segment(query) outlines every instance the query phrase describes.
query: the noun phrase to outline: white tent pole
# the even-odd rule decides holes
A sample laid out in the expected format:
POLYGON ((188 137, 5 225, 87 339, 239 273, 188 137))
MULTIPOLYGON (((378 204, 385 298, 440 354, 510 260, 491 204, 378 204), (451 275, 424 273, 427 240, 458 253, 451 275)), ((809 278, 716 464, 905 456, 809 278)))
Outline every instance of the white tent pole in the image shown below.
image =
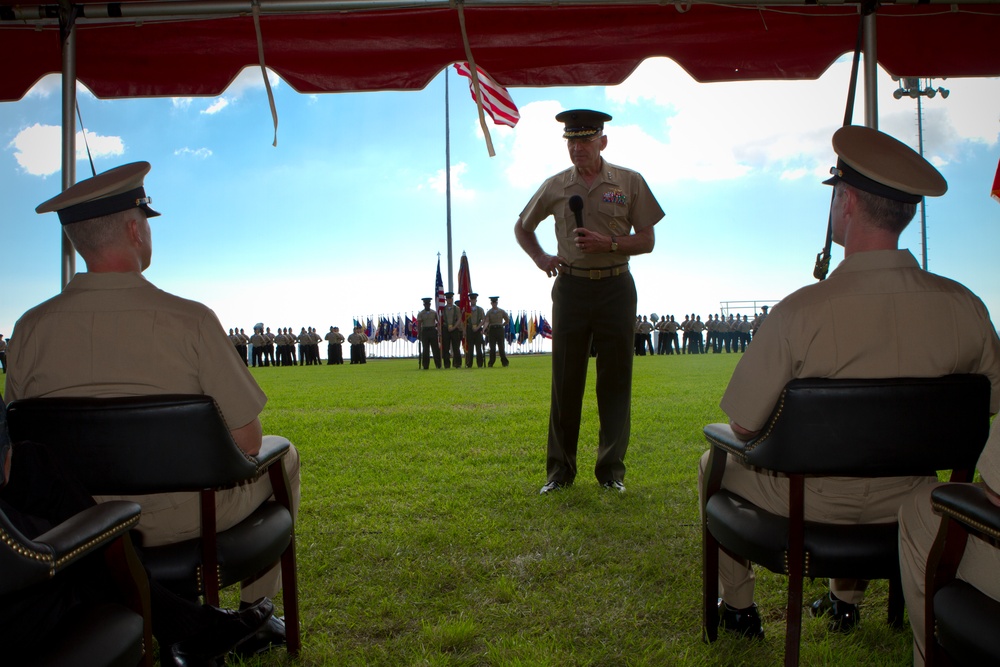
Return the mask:
MULTIPOLYGON (((76 182, 76 120, 75 116, 76 96, 76 35, 74 22, 72 16, 65 16, 64 23, 62 45, 62 152, 61 160, 62 189, 66 190, 76 182)), ((61 233, 61 288, 65 288, 76 272, 75 268, 76 258, 75 250, 65 233, 61 233)))

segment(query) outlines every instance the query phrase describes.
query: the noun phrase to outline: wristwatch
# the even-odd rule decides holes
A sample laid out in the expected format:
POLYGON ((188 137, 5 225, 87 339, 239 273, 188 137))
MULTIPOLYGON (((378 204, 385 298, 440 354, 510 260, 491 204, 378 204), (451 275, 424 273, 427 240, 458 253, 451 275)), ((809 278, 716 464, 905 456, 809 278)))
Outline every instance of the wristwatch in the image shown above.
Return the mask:
POLYGON ((618 244, 615 236, 611 236, 611 252, 616 252, 618 249, 618 244))

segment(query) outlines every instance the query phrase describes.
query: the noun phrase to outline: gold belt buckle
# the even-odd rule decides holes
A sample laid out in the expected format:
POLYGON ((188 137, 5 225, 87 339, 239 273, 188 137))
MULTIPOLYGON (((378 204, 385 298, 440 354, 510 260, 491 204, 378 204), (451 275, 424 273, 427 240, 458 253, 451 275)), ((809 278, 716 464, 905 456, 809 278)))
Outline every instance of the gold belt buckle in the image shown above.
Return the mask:
POLYGON ((589 278, 592 280, 598 280, 602 278, 602 270, 598 269, 591 269, 589 272, 589 278))

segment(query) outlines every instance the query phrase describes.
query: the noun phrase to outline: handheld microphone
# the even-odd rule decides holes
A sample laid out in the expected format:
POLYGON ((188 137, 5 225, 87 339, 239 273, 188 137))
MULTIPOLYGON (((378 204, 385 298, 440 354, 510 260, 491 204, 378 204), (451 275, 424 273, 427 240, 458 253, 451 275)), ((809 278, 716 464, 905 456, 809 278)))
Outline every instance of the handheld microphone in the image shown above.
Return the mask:
POLYGON ((583 201, 582 197, 578 195, 575 195, 569 198, 568 204, 570 209, 574 214, 577 227, 582 229, 583 225, 582 215, 583 205, 583 201))

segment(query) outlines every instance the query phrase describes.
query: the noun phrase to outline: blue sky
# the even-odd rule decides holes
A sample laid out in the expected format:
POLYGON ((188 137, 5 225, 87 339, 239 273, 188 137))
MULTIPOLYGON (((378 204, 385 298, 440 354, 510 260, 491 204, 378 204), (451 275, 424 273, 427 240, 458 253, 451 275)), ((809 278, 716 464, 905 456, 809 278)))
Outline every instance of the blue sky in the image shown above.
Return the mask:
MULTIPOLYGON (((250 68, 219 98, 98 100, 83 90, 79 103, 98 172, 135 159, 153 163, 145 186, 162 216, 153 220, 154 255, 147 277, 163 289, 204 302, 215 310, 225 326, 346 327, 354 316, 417 312, 422 297, 431 295, 438 252, 447 287, 443 73, 421 92, 301 95, 272 77, 279 120, 277 148, 259 68, 250 68)), ((520 211, 544 178, 570 165, 555 113, 566 108, 597 108, 612 114, 606 160, 641 171, 667 214, 656 228, 656 250, 632 260, 641 314, 714 314, 725 301, 773 301, 812 281, 813 261, 824 240, 831 189, 819 184, 835 161, 829 138, 842 121, 850 64, 844 58, 817 81, 698 84, 668 59, 644 62, 620 87, 511 88, 523 118, 515 129, 490 125, 497 156, 489 158, 465 79, 450 73, 453 270, 464 250, 469 254, 473 289, 485 295, 499 294, 504 308, 550 314, 550 282, 517 246, 511 229, 520 211)), ((950 183, 947 195, 927 202, 929 270, 962 281, 983 298, 995 319, 1000 311, 1000 206, 988 196, 1000 154, 1000 79, 935 80, 952 94, 923 100, 925 152, 950 183)), ((22 101, 0 104, 0 235, 2 239, 0 332, 8 336, 21 312, 59 291, 60 231, 55 215, 37 216, 33 208, 59 191, 59 81, 55 76, 43 79, 22 101)), ((880 129, 916 147, 916 101, 891 97, 897 84, 879 72, 880 129)), ((921 259, 918 219, 901 239, 921 259)), ((556 248, 551 224, 543 223, 538 235, 547 251, 556 248)), ((79 141, 78 179, 90 175, 83 142, 79 141)), ((859 95, 855 122, 863 123, 863 95, 859 95)))

